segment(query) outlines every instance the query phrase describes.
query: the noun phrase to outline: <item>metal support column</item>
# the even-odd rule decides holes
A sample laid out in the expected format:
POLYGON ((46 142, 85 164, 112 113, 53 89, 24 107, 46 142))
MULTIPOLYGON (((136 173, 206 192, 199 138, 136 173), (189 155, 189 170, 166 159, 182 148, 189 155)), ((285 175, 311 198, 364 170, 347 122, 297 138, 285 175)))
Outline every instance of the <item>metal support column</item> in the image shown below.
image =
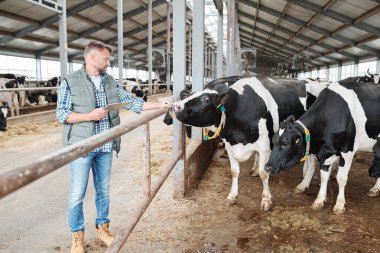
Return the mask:
POLYGON ((66 4, 66 0, 60 0, 59 3, 61 4, 62 8, 62 12, 59 21, 59 42, 60 62, 60 67, 61 77, 62 79, 66 77, 67 75, 67 64, 68 60, 67 53, 68 46, 67 41, 67 25, 66 4))
POLYGON ((376 69, 376 73, 379 74, 380 72, 380 57, 378 57, 377 60, 376 69))
MULTIPOLYGON (((180 0, 173 0, 173 96, 175 100, 179 100, 180 91, 185 88, 186 74, 186 25, 186 1, 180 0)), ((178 162, 175 167, 173 172, 174 178, 174 191, 173 198, 180 198, 184 196, 185 190, 185 153, 183 156, 178 162)), ((183 124, 176 120, 174 120, 173 125, 173 158, 182 150, 185 152, 184 142, 184 131, 183 124)))
POLYGON ((42 80, 42 75, 41 60, 41 56, 39 55, 34 57, 36 58, 36 80, 42 80))
POLYGON ((148 0, 148 48, 147 52, 148 56, 148 76, 149 90, 150 94, 153 94, 152 77, 152 0, 148 0))
POLYGON ((166 77, 167 91, 170 91, 171 73, 171 67, 170 65, 171 61, 170 56, 171 58, 171 33, 170 29, 171 25, 171 20, 170 16, 171 12, 171 3, 167 1, 167 41, 166 56, 167 62, 166 71, 166 77))
POLYGON ((340 63, 342 62, 338 63, 338 74, 337 79, 339 82, 342 78, 342 63, 340 63))
POLYGON ((119 0, 117 2, 117 23, 118 43, 118 55, 119 81, 119 85, 123 85, 123 70, 124 66, 123 64, 124 60, 123 53, 124 52, 123 47, 123 1, 119 0))
POLYGON ((356 59, 354 62, 354 69, 353 76, 358 76, 358 71, 359 59, 356 59))
POLYGON ((226 60, 226 74, 227 76, 231 76, 231 6, 232 0, 227 0, 227 48, 226 53, 227 51, 226 60))
POLYGON ((216 69, 217 67, 217 72, 216 77, 219 78, 224 76, 223 73, 223 9, 222 9, 218 11, 218 21, 217 40, 217 64, 216 69))
MULTIPOLYGON (((193 7, 192 30, 194 31, 192 34, 192 91, 196 91, 195 92, 203 90, 204 82, 204 17, 204 8, 205 0, 198 0, 193 2, 193 7)), ((201 128, 192 127, 192 140, 202 140, 202 133, 201 128)))

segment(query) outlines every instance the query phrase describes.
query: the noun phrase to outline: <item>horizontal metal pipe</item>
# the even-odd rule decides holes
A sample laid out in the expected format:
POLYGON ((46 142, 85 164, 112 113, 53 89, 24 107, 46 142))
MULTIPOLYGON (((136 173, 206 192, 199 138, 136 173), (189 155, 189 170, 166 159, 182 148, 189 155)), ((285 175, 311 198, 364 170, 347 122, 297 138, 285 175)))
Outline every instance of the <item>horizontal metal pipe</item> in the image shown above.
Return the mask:
POLYGON ((47 90, 55 90, 58 88, 56 87, 37 87, 33 88, 10 88, 0 89, 0 92, 17 91, 15 92, 20 91, 30 91, 47 90))
POLYGON ((127 123, 112 128, 100 134, 95 135, 72 145, 64 147, 47 155, 42 157, 31 163, 7 172, 0 176, 0 198, 1 198, 26 185, 65 165, 79 157, 83 156, 98 147, 152 120, 158 117, 166 112, 166 109, 160 109, 148 113, 138 118, 127 123))
POLYGON ((162 175, 152 187, 150 197, 146 197, 141 201, 133 214, 129 217, 127 225, 116 235, 115 239, 109 248, 104 253, 114 253, 119 252, 121 248, 144 213, 166 179, 178 161, 182 156, 182 152, 178 153, 177 157, 173 158, 170 162, 165 168, 162 175))

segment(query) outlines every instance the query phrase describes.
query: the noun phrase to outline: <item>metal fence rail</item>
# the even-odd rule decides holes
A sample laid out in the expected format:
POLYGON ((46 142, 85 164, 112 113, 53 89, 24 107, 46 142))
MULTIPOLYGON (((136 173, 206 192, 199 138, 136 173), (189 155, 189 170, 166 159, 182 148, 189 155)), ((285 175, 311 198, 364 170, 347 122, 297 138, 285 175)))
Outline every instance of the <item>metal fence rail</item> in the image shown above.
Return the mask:
POLYGON ((0 198, 1 198, 26 185, 46 175, 67 164, 71 161, 84 155, 98 147, 150 121, 160 116, 167 111, 164 109, 160 109, 143 115, 137 119, 110 129, 107 131, 74 144, 75 145, 67 146, 42 157, 31 163, 15 169, 0 176, 0 198))

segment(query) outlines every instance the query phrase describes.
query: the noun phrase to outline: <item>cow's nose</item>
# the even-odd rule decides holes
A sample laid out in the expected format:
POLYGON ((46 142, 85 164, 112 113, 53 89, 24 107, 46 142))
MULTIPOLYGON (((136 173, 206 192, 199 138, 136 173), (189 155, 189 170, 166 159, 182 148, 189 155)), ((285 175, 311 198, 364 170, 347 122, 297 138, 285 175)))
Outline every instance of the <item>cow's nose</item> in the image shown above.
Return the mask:
POLYGON ((176 113, 180 111, 181 111, 181 106, 177 104, 173 104, 173 108, 172 106, 174 112, 176 113))

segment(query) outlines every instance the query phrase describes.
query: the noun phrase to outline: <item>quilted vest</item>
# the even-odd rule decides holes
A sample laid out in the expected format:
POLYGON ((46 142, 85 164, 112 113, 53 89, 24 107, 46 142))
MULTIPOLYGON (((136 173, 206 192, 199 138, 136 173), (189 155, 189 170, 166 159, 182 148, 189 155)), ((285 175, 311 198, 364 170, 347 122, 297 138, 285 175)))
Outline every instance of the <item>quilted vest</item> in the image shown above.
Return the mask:
MULTIPOLYGON (((85 64, 81 69, 71 73, 66 77, 66 81, 70 89, 71 93, 72 104, 71 111, 79 113, 88 113, 95 109, 96 103, 95 88, 91 80, 85 71, 85 64)), ((63 125, 63 135, 62 137, 64 146, 70 145, 94 135, 95 121, 85 121, 87 122, 73 123, 67 123, 63 125)), ((107 100, 107 104, 114 103, 119 103, 118 90, 114 78, 107 73, 104 82, 105 91, 107 100)), ((120 124, 119 111, 109 111, 110 126, 113 127, 120 124)), ((113 149, 118 153, 120 150, 120 144, 121 138, 113 139, 113 149)))

